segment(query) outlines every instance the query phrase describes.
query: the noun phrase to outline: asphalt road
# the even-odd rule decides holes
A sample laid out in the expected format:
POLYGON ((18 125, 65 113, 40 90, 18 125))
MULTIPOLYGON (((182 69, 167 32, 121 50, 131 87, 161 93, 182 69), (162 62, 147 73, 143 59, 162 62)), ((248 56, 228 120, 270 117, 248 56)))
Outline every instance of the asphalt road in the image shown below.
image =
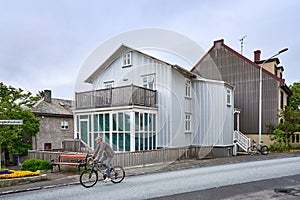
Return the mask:
POLYGON ((244 183, 214 188, 203 190, 166 196, 154 198, 152 200, 192 200, 198 199, 209 200, 234 200, 232 199, 241 200, 266 200, 270 199, 275 200, 300 200, 300 175, 292 175, 294 176, 289 176, 258 181, 244 183))
MULTIPOLYGON (((260 199, 260 195, 264 199, 268 199, 264 191, 274 194, 272 188, 295 185, 300 185, 299 181, 300 163, 300 157, 288 158, 248 162, 214 166, 197 168, 137 176, 127 177, 121 184, 105 183, 99 182, 92 188, 84 188, 80 185, 75 185, 63 187, 46 189, 42 190, 11 194, 2 196, 6 200, 15 199, 28 199, 33 200, 62 199, 66 200, 73 199, 130 199, 151 199, 149 198, 174 199, 184 197, 184 199, 248 199, 260 199), (284 185, 279 183, 267 188, 261 187, 269 183, 263 181, 271 181, 272 184, 277 182, 273 180, 285 180, 291 184, 284 185), (224 191, 224 195, 219 192, 224 191), (209 193, 213 196, 209 198, 209 193), (255 192, 256 196, 252 196, 255 192)), ((293 198, 298 196, 288 195, 293 198)))

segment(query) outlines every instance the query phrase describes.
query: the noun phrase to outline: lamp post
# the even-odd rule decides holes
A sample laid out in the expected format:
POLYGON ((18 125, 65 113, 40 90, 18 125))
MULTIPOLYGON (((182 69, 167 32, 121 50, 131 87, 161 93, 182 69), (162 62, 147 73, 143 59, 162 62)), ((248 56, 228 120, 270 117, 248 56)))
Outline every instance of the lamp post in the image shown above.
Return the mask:
POLYGON ((259 77, 259 143, 257 144, 261 144, 262 138, 261 140, 261 135, 262 129, 261 131, 262 127, 261 129, 262 123, 262 69, 264 64, 268 61, 282 53, 288 50, 288 48, 285 48, 281 50, 277 53, 269 58, 265 60, 264 61, 260 66, 259 77))

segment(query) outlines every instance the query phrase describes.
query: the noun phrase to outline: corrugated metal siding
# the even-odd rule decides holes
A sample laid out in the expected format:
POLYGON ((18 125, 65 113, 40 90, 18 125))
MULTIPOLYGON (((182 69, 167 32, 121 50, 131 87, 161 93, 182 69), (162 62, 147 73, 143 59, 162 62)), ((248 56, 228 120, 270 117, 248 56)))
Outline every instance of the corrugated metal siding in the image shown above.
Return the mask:
POLYGON ((232 144, 233 140, 233 107, 229 108, 226 105, 226 93, 225 86, 213 83, 201 82, 192 85, 194 95, 191 100, 186 100, 185 95, 185 76, 165 63, 157 61, 146 56, 133 52, 133 63, 132 67, 122 68, 120 58, 119 58, 108 68, 104 71, 94 83, 94 89, 104 88, 103 81, 114 81, 114 86, 119 87, 125 85, 132 84, 142 86, 142 75, 155 74, 155 86, 157 91, 157 106, 158 110, 157 119, 157 147, 173 147, 185 145, 184 120, 185 113, 191 113, 193 122, 191 137, 195 145, 225 145, 232 144))
POLYGON ((194 132, 194 145, 214 146, 217 145, 231 145, 233 142, 233 106, 227 106, 226 96, 226 92, 227 88, 223 84, 217 83, 210 83, 199 81, 193 83, 194 90, 199 92, 195 92, 195 97, 193 108, 195 114, 194 123, 195 127, 194 132))
MULTIPOLYGON (((222 46, 217 49, 213 49, 210 54, 212 59, 206 58, 197 66, 194 72, 200 74, 206 78, 216 79, 217 75, 211 73, 211 70, 206 68, 217 68, 219 72, 214 71, 218 74, 221 74, 222 80, 231 83, 235 88, 235 95, 234 100, 236 108, 241 109, 240 118, 240 130, 245 133, 258 133, 258 115, 259 87, 259 69, 258 69, 238 56, 227 50, 222 46)), ((262 118, 262 132, 266 134, 267 130, 266 125, 270 123, 277 124, 278 94, 278 82, 265 73, 263 75, 263 94, 262 111, 263 109, 262 118)))

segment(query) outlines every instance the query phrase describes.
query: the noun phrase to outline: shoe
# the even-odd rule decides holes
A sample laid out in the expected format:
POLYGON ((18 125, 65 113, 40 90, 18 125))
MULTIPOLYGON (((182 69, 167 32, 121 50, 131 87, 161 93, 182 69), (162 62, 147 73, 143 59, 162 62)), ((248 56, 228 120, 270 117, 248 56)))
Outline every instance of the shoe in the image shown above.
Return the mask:
POLYGON ((106 183, 111 181, 111 178, 107 177, 106 180, 105 178, 103 182, 106 183))

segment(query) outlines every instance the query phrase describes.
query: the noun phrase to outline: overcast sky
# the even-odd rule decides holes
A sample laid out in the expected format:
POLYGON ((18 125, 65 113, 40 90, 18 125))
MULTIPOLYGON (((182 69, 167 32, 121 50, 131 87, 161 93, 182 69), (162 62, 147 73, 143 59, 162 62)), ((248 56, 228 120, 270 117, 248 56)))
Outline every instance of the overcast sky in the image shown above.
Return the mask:
MULTIPOLYGON (((262 51, 261 59, 266 59, 273 55, 283 48, 288 47, 288 51, 278 56, 281 64, 285 68, 284 75, 287 85, 300 80, 300 71, 298 57, 300 53, 300 42, 299 38, 300 32, 300 0, 253 0, 249 1, 227 0, 123 0, 117 1, 113 0, 105 1, 95 0, 0 0, 0 82, 35 93, 45 89, 51 89, 54 97, 72 99, 74 95, 74 87, 77 76, 83 64, 89 55, 101 44, 116 35, 136 29, 147 28, 160 28, 175 31, 188 37, 200 45, 205 52, 211 48, 214 40, 223 39, 227 45, 240 53, 240 39, 246 35, 244 41, 243 54, 253 61, 253 51, 258 49, 262 51)), ((199 59, 203 56, 199 53, 199 59)))

